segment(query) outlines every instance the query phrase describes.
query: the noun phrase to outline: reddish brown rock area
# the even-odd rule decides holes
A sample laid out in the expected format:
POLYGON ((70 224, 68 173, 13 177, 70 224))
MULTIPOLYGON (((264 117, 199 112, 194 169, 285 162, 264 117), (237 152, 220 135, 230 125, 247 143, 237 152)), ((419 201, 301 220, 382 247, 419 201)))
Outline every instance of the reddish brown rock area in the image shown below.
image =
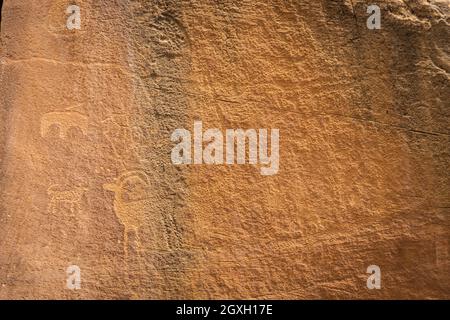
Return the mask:
POLYGON ((0 298, 5 299, 200 299, 418 299, 450 299, 450 174, 449 1, 402 0, 281 0, 163 1, 131 0, 3 0, 1 19, 0 69, 0 298), (280 129, 278 173, 262 176, 259 164, 177 165, 171 162, 172 134, 177 128, 193 131, 194 121, 202 121, 204 129, 280 129), (367 268, 372 264, 381 267, 381 289, 367 288, 367 268), (380 7, 381 29, 367 28, 367 7, 373 3, 380 7), (80 7, 81 27, 68 30, 66 9, 74 4, 80 7), (82 283, 78 290, 68 287, 68 267, 78 266, 82 283))

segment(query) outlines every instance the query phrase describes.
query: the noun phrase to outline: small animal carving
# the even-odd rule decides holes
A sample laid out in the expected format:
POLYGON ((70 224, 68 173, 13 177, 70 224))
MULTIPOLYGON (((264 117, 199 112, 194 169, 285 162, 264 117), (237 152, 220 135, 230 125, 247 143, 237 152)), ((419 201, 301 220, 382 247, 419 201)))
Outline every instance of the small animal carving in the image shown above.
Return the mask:
POLYGON ((160 248, 166 243, 164 224, 161 217, 153 215, 151 211, 152 205, 149 191, 151 184, 146 174, 142 171, 131 171, 123 174, 113 183, 106 184, 103 186, 105 190, 111 191, 115 193, 114 202, 114 212, 121 223, 124 227, 124 248, 125 256, 128 257, 129 232, 134 232, 135 238, 135 246, 140 247, 139 232, 139 228, 143 225, 145 221, 148 221, 153 240, 152 243, 160 248))
POLYGON ((66 138, 69 129, 75 127, 80 128, 84 135, 87 135, 88 122, 88 118, 84 115, 78 112, 74 111, 64 111, 62 112, 51 112, 43 115, 41 119, 41 124, 40 128, 42 138, 47 134, 50 127, 56 124, 60 129, 59 133, 61 138, 66 138))
POLYGON ((50 197, 49 208, 49 212, 56 213, 59 206, 64 205, 68 205, 69 209, 73 215, 76 210, 81 211, 81 205, 82 197, 87 189, 83 187, 78 187, 74 189, 70 190, 61 190, 61 186, 54 185, 48 188, 47 192, 50 197))

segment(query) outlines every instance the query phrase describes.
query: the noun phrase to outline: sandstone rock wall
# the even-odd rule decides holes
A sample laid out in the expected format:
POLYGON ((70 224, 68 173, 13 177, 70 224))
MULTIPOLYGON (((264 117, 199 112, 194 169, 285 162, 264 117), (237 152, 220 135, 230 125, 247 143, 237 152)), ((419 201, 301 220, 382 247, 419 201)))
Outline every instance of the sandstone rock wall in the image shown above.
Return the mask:
POLYGON ((170 298, 347 298, 449 298, 450 286, 449 240, 450 174, 448 1, 270 0, 175 1, 113 0, 5 0, 2 8, 0 58, 0 298, 170 298), (205 128, 278 128, 280 132, 280 169, 276 175, 262 176, 257 165, 175 165, 171 163, 172 132, 179 127, 193 131, 193 121, 202 121, 205 128), (71 265, 80 266, 82 282, 80 291, 66 289, 66 268, 71 265), (367 29, 367 5, 375 3, 381 8, 382 30, 367 29), (75 2, 81 9, 81 30, 68 30, 66 8, 75 2), (382 289, 367 290, 367 266, 379 265, 382 273, 382 289))

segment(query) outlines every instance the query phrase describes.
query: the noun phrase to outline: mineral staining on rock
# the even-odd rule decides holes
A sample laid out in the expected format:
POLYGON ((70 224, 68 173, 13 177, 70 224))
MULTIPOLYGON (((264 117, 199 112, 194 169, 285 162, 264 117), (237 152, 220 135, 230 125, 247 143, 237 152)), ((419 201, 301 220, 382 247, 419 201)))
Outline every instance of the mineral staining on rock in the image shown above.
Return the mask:
POLYGON ((216 1, 79 1, 80 27, 67 28, 69 0, 41 1, 4 0, 1 17, 0 88, 0 298, 170 298, 288 298, 450 298, 449 230, 450 168, 448 1, 367 1, 355 0, 321 1, 232 0, 216 1), (171 133, 200 121, 204 128, 231 129, 279 128, 279 171, 267 177, 250 165, 173 165, 171 133), (66 271, 74 266, 82 278, 78 290, 68 290, 66 271), (368 289, 368 266, 380 267, 380 289, 368 289), (380 28, 368 28, 369 5, 380 7, 380 28))

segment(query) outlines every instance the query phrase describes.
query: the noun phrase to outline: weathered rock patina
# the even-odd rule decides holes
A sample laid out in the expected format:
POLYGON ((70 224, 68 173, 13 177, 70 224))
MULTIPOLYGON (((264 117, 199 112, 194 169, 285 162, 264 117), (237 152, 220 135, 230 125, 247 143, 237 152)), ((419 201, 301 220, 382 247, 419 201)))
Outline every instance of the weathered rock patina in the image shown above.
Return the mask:
POLYGON ((1 19, 0 72, 0 299, 147 298, 151 299, 200 298, 302 299, 307 298, 450 298, 449 229, 450 202, 449 49, 448 1, 273 0, 173 1, 53 0, 4 0, 1 19), (253 165, 173 165, 170 156, 174 144, 169 137, 178 128, 190 128, 195 121, 202 121, 206 128, 275 128, 280 130, 280 167, 276 175, 265 176, 253 165), (80 266, 82 282, 80 291, 66 289, 66 269, 71 265, 80 266), (375 3, 381 7, 381 30, 368 30, 366 6, 375 3), (81 29, 68 30, 66 8, 74 3, 81 8, 81 29), (367 290, 368 265, 381 267, 382 289, 367 290))

